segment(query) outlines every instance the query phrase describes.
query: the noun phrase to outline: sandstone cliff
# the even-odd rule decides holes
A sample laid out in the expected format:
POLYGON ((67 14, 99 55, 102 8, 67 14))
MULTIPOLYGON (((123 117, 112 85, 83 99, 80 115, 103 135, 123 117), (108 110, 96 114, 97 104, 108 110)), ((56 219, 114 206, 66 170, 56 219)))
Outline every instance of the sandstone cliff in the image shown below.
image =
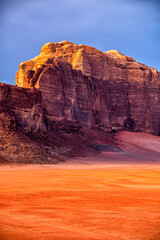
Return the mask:
POLYGON ((158 135, 160 122, 160 104, 159 100, 160 90, 160 75, 157 70, 137 62, 132 58, 126 56, 115 50, 112 50, 104 53, 94 48, 83 45, 77 45, 67 41, 59 43, 48 43, 42 47, 40 55, 31 60, 20 64, 20 68, 16 75, 16 86, 28 88, 33 87, 41 90, 43 99, 43 109, 48 120, 66 120, 83 124, 89 127, 98 127, 106 130, 110 130, 117 126, 124 128, 127 127, 135 131, 142 131, 152 133, 158 135))
POLYGON ((155 69, 136 62, 133 58, 126 56, 115 50, 106 52, 102 52, 94 48, 83 45, 77 45, 67 41, 59 43, 47 43, 42 47, 40 55, 28 61, 21 63, 18 71, 16 75, 16 86, 12 86, 4 84, 0 84, 0 129, 1 133, 0 150, 0 158, 4 162, 18 162, 51 163, 63 160, 68 156, 80 156, 89 154, 96 150, 95 145, 102 144, 117 145, 113 135, 111 132, 121 130, 141 131, 159 135, 160 131, 160 73, 155 69))
MULTIPOLYGON (((31 164, 29 163, 47 164, 56 163, 60 161, 64 161, 67 157, 84 156, 99 152, 99 149, 93 145, 97 142, 109 145, 117 145, 113 137, 113 133, 106 133, 97 129, 90 129, 77 123, 66 121, 55 121, 50 119, 46 113, 46 109, 43 108, 43 103, 42 92, 34 88, 23 88, 0 83, 0 163, 12 163, 31 164)), ((117 151, 117 147, 113 150, 117 151)))

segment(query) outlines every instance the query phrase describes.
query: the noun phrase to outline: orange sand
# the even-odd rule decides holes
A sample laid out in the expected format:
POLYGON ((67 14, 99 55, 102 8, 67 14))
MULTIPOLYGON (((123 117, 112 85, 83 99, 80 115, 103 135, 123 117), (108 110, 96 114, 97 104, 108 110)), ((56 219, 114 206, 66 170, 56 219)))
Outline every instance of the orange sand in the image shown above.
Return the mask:
POLYGON ((160 142, 160 138, 146 134, 140 133, 131 133, 123 132, 117 134, 117 138, 122 142, 122 146, 125 152, 109 153, 104 152, 100 155, 93 157, 73 159, 58 165, 43 165, 0 166, 0 240, 160 240, 160 142))
POLYGON ((160 239, 157 237, 160 232, 160 165, 132 165, 116 164, 96 165, 91 168, 84 165, 73 165, 61 164, 63 165, 51 166, 48 165, 44 166, 37 165, 23 166, 1 166, 0 171, 0 239, 3 240, 89 240, 119 240, 123 239, 128 240, 139 240, 160 239))

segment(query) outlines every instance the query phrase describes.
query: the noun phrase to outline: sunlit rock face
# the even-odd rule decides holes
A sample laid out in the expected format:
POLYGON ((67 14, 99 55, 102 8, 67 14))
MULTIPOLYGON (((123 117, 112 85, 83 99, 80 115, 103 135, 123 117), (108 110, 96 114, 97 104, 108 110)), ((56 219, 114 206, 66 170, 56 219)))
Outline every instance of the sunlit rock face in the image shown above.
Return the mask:
POLYGON ((16 75, 16 85, 19 87, 39 89, 42 96, 41 111, 49 123, 53 121, 69 121, 73 123, 83 124, 88 127, 97 127, 109 131, 119 128, 120 129, 126 128, 131 130, 148 132, 159 135, 160 117, 160 73, 155 69, 136 62, 133 58, 126 56, 115 50, 102 52, 92 47, 81 45, 77 45, 67 41, 58 43, 47 43, 42 47, 40 55, 28 61, 21 63, 18 71, 16 75))
POLYGON ((112 50, 104 53, 94 48, 83 45, 77 45, 67 41, 59 43, 48 43, 43 46, 40 55, 28 61, 21 63, 18 71, 16 75, 16 86, 12 86, 5 84, 0 84, 0 163, 54 163, 62 161, 68 157, 79 156, 87 156, 98 151, 95 146, 104 146, 108 145, 119 146, 113 132, 121 130, 140 131, 146 132, 158 135, 160 134, 160 74, 157 70, 136 62, 133 58, 126 56, 115 50, 112 50))

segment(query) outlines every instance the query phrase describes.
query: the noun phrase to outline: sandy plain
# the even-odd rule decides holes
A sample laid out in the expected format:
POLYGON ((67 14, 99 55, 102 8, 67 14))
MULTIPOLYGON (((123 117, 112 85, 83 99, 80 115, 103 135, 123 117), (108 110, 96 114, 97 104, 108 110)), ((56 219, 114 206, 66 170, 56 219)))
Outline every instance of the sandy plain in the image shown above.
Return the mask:
POLYGON ((142 143, 138 134, 130 135, 124 132, 117 137, 123 141, 124 152, 112 153, 104 152, 97 156, 88 158, 80 158, 69 160, 65 163, 54 165, 24 165, 18 166, 12 165, 0 166, 0 239, 3 240, 160 240, 160 167, 159 138, 155 137, 151 138, 150 135, 141 135, 142 143))

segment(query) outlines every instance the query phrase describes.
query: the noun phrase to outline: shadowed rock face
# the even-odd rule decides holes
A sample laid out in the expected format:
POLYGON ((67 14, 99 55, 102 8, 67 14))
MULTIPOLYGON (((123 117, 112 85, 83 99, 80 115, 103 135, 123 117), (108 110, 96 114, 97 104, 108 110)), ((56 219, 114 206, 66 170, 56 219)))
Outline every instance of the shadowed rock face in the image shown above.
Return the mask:
POLYGON ((41 92, 38 90, 33 88, 31 89, 19 88, 15 86, 11 86, 6 84, 1 84, 0 87, 0 113, 4 112, 8 115, 12 116, 12 123, 14 118, 15 120, 14 125, 15 125, 23 132, 31 132, 32 130, 36 131, 40 129, 44 130, 46 129, 43 123, 42 118, 43 120, 42 99, 41 92))
POLYGON ((95 149, 90 146, 103 145, 107 144, 118 146, 111 132, 127 129, 133 131, 141 131, 159 135, 160 131, 160 73, 155 69, 136 62, 133 58, 126 56, 115 50, 112 50, 104 53, 94 48, 83 45, 77 45, 67 41, 59 43, 48 43, 42 47, 40 55, 28 61, 21 63, 18 71, 16 75, 16 86, 12 86, 5 84, 0 84, 0 131, 1 135, 0 148, 0 163, 2 158, 3 162, 28 163, 53 163, 64 159, 68 156, 84 156, 95 149), (14 153, 11 159, 11 152, 14 153), (17 161, 15 156, 19 156, 17 161))
POLYGON ((119 125, 119 129, 128 128, 131 130, 148 132, 158 135, 160 122, 160 106, 159 102, 160 90, 160 75, 157 70, 137 62, 132 58, 126 56, 115 50, 112 50, 104 53, 94 48, 83 45, 77 45, 67 41, 59 43, 47 43, 42 47, 40 55, 31 60, 20 64, 20 68, 16 75, 16 86, 28 88, 34 87, 38 89, 42 92, 43 106, 43 110, 46 117, 49 121, 66 121, 76 122, 91 127, 96 127, 108 130, 108 131, 116 129, 119 125))

